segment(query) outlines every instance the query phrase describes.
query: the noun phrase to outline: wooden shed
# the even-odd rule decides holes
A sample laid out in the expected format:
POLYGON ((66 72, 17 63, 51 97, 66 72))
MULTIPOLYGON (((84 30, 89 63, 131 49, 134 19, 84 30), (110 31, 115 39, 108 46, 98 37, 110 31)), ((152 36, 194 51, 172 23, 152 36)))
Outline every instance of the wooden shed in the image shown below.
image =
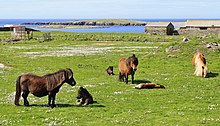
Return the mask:
POLYGON ((145 27, 145 32, 150 34, 154 34, 167 35, 172 35, 174 31, 174 25, 170 22, 149 22, 145 27))

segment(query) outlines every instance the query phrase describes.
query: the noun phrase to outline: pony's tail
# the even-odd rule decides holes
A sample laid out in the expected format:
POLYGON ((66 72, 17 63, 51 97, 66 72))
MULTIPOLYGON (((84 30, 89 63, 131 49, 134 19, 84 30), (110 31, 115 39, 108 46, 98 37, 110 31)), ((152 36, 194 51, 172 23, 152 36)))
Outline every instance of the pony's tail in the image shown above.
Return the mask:
POLYGON ((16 81, 16 91, 14 104, 17 105, 19 105, 19 101, 21 94, 21 89, 20 82, 21 76, 19 76, 16 81))

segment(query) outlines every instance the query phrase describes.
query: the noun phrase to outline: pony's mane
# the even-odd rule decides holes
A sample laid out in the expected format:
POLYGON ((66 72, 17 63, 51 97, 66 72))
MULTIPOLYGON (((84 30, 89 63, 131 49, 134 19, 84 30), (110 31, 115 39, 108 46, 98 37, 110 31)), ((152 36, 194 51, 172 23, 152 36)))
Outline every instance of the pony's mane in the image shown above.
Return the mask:
POLYGON ((203 53, 199 52, 196 52, 194 55, 193 59, 192 60, 192 65, 195 66, 196 64, 196 60, 198 63, 198 59, 199 60, 206 65, 206 59, 204 57, 203 53))
POLYGON ((130 57, 128 58, 134 61, 132 62, 136 65, 138 65, 138 58, 134 56, 136 55, 134 54, 130 57))
POLYGON ((134 56, 136 55, 134 53, 133 55, 126 59, 126 65, 129 66, 130 66, 130 62, 133 61, 133 62, 137 67, 138 63, 138 58, 134 56))
POLYGON ((46 77, 49 76, 47 77, 52 76, 58 74, 62 73, 60 72, 65 72, 65 70, 64 69, 60 70, 56 72, 47 74, 42 77, 46 77))
POLYGON ((203 54, 201 53, 199 53, 199 60, 200 58, 202 62, 206 65, 206 59, 205 59, 203 54))
POLYGON ((59 85, 62 84, 62 83, 65 79, 65 75, 66 71, 63 69, 64 70, 60 70, 54 73, 47 74, 43 76, 42 77, 46 78, 48 82, 48 89, 51 90, 55 88, 59 85))

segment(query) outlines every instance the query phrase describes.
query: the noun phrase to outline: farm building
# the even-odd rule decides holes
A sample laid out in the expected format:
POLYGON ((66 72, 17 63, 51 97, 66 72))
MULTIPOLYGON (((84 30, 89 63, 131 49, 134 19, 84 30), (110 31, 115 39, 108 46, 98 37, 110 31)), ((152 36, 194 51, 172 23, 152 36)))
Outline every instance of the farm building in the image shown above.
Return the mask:
POLYGON ((13 26, 9 27, 12 29, 12 38, 13 40, 17 40, 26 39, 26 35, 25 26, 13 26))
POLYGON ((192 29, 203 30, 216 29, 220 29, 220 20, 187 20, 187 23, 186 21, 185 26, 181 26, 180 29, 192 29))
POLYGON ((33 31, 38 31, 31 28, 28 28, 24 26, 16 25, 5 25, 2 27, 0 27, 0 31, 1 33, 0 35, 2 35, 2 33, 6 32, 6 33, 10 31, 11 33, 11 38, 9 39, 14 40, 24 40, 28 39, 33 38, 33 31))
POLYGON ((219 33, 220 29, 220 20, 187 20, 185 23, 185 25, 182 25, 178 31, 181 34, 197 34, 201 33, 204 34, 215 33, 219 33))
POLYGON ((170 22, 149 22, 145 27, 145 33, 153 34, 168 35, 172 35, 174 31, 174 25, 170 22))

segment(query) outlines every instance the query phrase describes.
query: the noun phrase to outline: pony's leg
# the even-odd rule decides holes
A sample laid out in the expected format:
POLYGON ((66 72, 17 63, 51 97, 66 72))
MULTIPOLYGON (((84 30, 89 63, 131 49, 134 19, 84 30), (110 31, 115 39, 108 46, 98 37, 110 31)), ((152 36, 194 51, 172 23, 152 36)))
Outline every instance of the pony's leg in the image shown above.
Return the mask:
POLYGON ((126 84, 128 84, 128 74, 124 74, 126 75, 124 76, 126 84))
POLYGON ((195 67, 194 75, 196 75, 197 71, 197 67, 195 67))
POLYGON ((27 91, 23 91, 22 96, 24 100, 24 104, 25 106, 29 106, 29 103, 27 99, 29 92, 27 91))
POLYGON ((51 108, 52 108, 56 107, 55 103, 56 93, 52 96, 52 103, 51 108))
POLYGON ((89 98, 85 99, 85 101, 84 105, 88 105, 89 103, 89 99, 87 99, 89 98))
POLYGON ((134 74, 131 75, 132 79, 131 77, 132 80, 132 84, 134 84, 134 74))
POLYGON ((51 103, 52 95, 50 91, 48 94, 48 102, 47 107, 50 107, 51 105, 51 103))
POLYGON ((120 71, 119 74, 119 81, 124 81, 124 76, 120 71))
POLYGON ((122 79, 121 72, 119 72, 119 73, 119 81, 122 81, 121 77, 122 79))
POLYGON ((51 97, 52 96, 48 95, 48 102, 47 107, 50 107, 51 105, 51 97))
POLYGON ((55 103, 55 98, 56 94, 50 93, 48 95, 48 105, 46 106, 53 108, 56 106, 55 103), (51 101, 52 99, 52 103, 51 105, 51 101))
POLYGON ((126 82, 126 80, 127 74, 123 74, 122 77, 122 81, 125 82, 126 82))
POLYGON ((201 71, 197 65, 194 75, 195 73, 196 76, 200 76, 200 73, 201 71))

